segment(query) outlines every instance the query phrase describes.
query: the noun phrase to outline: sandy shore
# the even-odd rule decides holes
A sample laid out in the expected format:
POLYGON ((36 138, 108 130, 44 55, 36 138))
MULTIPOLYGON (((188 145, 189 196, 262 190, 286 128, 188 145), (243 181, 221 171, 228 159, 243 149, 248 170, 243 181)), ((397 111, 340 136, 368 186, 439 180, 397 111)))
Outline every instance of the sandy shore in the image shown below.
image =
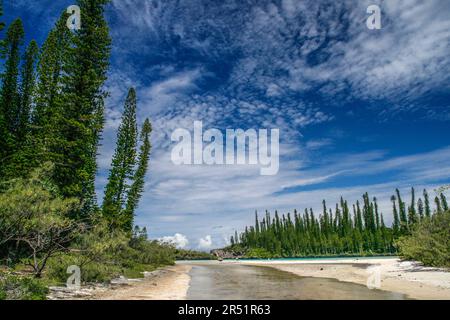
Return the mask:
POLYGON ((177 265, 172 266, 146 274, 144 279, 130 282, 116 288, 96 293, 91 299, 106 300, 185 300, 189 286, 190 279, 189 274, 191 267, 190 265, 177 265))
POLYGON ((193 265, 218 264, 224 265, 231 264, 265 266, 274 268, 301 276, 308 277, 333 278, 342 281, 366 285, 374 267, 379 271, 381 281, 379 289, 394 292, 402 293, 413 299, 441 299, 450 300, 450 273, 440 269, 423 267, 413 262, 403 262, 396 258, 349 258, 347 259, 293 260, 227 260, 222 262, 214 261, 182 261, 173 266, 161 269, 147 274, 144 279, 134 280, 124 280, 123 284, 119 282, 108 288, 99 288, 89 292, 85 299, 114 300, 182 300, 186 299, 190 281, 189 273, 193 265))
POLYGON ((379 270, 381 280, 379 289, 389 291, 403 293, 414 299, 450 299, 450 273, 440 269, 424 267, 417 263, 407 261, 403 262, 396 258, 372 258, 368 259, 360 258, 351 258, 347 259, 300 260, 262 261, 226 261, 221 263, 238 263, 246 265, 256 265, 267 266, 293 273, 300 276, 332 278, 343 281, 367 285, 368 277, 373 274, 373 270, 379 270))

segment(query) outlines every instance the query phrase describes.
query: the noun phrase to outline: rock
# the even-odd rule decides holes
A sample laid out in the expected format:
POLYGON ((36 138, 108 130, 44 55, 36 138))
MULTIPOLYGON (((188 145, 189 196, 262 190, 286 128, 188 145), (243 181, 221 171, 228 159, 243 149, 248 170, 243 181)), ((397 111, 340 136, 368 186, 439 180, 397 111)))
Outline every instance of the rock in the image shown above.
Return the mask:
POLYGON ((220 249, 215 249, 210 251, 211 254, 219 258, 219 260, 222 259, 239 259, 243 257, 245 253, 246 252, 235 251, 220 249))
POLYGON ((79 288, 57 287, 49 287, 50 293, 47 297, 50 300, 71 300, 90 297, 94 295, 93 294, 95 290, 96 289, 91 287, 83 288, 79 288))

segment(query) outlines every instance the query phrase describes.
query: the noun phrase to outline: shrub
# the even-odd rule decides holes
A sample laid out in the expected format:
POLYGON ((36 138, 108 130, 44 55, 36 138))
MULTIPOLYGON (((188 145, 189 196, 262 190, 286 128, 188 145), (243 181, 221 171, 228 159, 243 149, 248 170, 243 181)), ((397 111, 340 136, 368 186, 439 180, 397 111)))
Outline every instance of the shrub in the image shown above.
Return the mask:
POLYGON ((69 219, 69 213, 78 208, 80 202, 76 199, 63 199, 57 195, 54 186, 47 181, 52 169, 51 164, 46 164, 43 168, 37 169, 32 173, 30 179, 17 179, 9 182, 6 191, 0 194, 0 245, 16 244, 16 247, 23 249, 25 257, 31 257, 24 260, 27 264, 31 266, 36 277, 40 277, 49 258, 58 253, 66 250, 69 243, 76 236, 81 225, 69 219))
POLYGON ((412 231, 411 235, 402 237, 396 242, 399 249, 400 256, 405 259, 410 259, 420 261, 426 265, 438 267, 450 267, 450 211, 435 214, 432 218, 428 218, 418 223, 412 231))
POLYGON ((107 282, 121 275, 132 278, 142 277, 144 271, 151 271, 160 266, 171 265, 174 263, 174 249, 172 246, 161 244, 156 241, 150 241, 141 235, 137 236, 135 235, 129 240, 123 232, 116 230, 112 231, 100 220, 89 232, 81 236, 73 245, 70 253, 58 255, 49 260, 48 267, 47 276, 53 281, 59 284, 64 284, 69 276, 66 272, 67 268, 71 265, 79 266, 81 270, 81 279, 83 283, 92 282, 107 282))
POLYGON ((265 259, 274 258, 274 255, 265 249, 263 248, 254 248, 248 250, 245 255, 245 258, 252 258, 265 259))
POLYGON ((43 282, 43 281, 35 278, 26 276, 8 275, 0 275, 0 300, 45 300, 48 293, 48 288, 43 282))
POLYGON ((205 252, 190 250, 179 249, 175 250, 176 260, 217 260, 217 257, 209 253, 205 252))
POLYGON ((74 254, 63 254, 49 260, 46 276, 53 284, 60 285, 65 285, 66 282, 70 274, 67 273, 67 268, 72 265, 79 266, 81 271, 81 279, 82 283, 93 283, 91 282, 105 283, 118 276, 121 274, 121 268, 109 261, 90 261, 86 263, 84 257, 78 254, 74 254))

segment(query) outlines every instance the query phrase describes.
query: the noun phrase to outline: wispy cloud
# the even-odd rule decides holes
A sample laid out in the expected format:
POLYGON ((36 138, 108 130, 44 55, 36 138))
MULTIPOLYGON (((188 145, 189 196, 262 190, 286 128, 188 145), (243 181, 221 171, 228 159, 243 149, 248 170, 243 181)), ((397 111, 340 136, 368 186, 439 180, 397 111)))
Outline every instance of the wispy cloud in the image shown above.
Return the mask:
MULTIPOLYGON (((335 124, 347 116, 356 122, 359 114, 371 111, 375 121, 389 121, 405 114, 413 114, 416 119, 447 121, 450 117, 448 98, 450 61, 448 57, 450 38, 449 3, 438 0, 375 1, 381 5, 383 29, 373 31, 365 27, 366 7, 374 1, 363 0, 325 1, 268 0, 248 1, 229 0, 210 4, 202 0, 183 1, 167 1, 113 0, 108 12, 113 42, 112 70, 106 88, 111 94, 107 103, 105 132, 100 153, 100 169, 97 187, 99 194, 105 183, 127 87, 134 86, 138 92, 139 122, 150 116, 153 127, 150 171, 136 221, 149 227, 151 236, 160 237, 175 234, 174 238, 186 239, 192 247, 198 246, 202 234, 202 244, 222 245, 235 229, 252 222, 254 209, 290 211, 307 207, 318 208, 323 197, 335 202, 342 195, 354 202, 366 190, 380 198, 380 206, 386 212, 390 211, 389 195, 397 186, 405 190, 411 185, 433 188, 450 176, 450 150, 442 146, 433 152, 397 152, 410 155, 394 156, 383 145, 369 144, 363 148, 340 148, 339 141, 344 139, 351 122, 336 125, 328 135, 323 128, 328 124, 335 124), (272 177, 260 177, 258 167, 244 166, 174 166, 170 160, 171 134, 177 128, 191 129, 195 120, 201 120, 206 128, 279 128, 281 134, 280 173, 272 177), (445 99, 434 99, 443 94, 445 99)), ((361 142, 368 136, 357 136, 361 142)))
POLYGON ((326 198, 332 204, 342 196, 352 201, 359 199, 364 192, 368 191, 373 196, 377 196, 388 224, 391 220, 390 194, 398 187, 406 192, 411 185, 420 188, 435 188, 450 176, 450 148, 404 157, 390 157, 385 153, 379 151, 335 156, 324 164, 309 166, 315 159, 281 161, 281 171, 277 176, 269 177, 259 176, 256 169, 249 166, 236 167, 176 166, 170 162, 168 154, 161 154, 153 159, 151 174, 138 218, 138 222, 149 226, 157 234, 163 230, 177 230, 184 233, 191 238, 200 233, 211 235, 217 245, 223 244, 223 234, 232 234, 234 228, 242 228, 245 223, 251 223, 253 210, 277 210, 284 212, 311 207, 319 210, 322 199, 326 198), (385 172, 390 172, 383 180, 376 182, 365 181, 365 176, 380 175, 385 172), (226 226, 219 230, 213 229, 214 224, 226 226), (166 219, 173 216, 178 219, 166 219))

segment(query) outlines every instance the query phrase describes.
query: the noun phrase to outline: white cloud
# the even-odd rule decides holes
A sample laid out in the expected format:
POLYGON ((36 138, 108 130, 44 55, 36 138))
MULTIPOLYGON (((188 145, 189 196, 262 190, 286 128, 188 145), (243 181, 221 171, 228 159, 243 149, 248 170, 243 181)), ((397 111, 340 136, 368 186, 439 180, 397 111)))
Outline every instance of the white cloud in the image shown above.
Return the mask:
MULTIPOLYGON (((390 212, 389 195, 398 186, 406 193, 409 186, 433 188, 450 175, 450 148, 445 148, 432 152, 400 157, 390 157, 388 152, 381 150, 357 153, 317 155, 318 150, 331 145, 338 137, 307 140, 301 145, 300 137, 304 128, 334 120, 332 106, 352 99, 367 101, 382 99, 390 102, 379 105, 381 117, 389 117, 395 112, 417 110, 415 99, 437 89, 449 89, 449 65, 448 53, 450 30, 447 15, 449 4, 438 0, 421 0, 383 1, 383 29, 373 33, 365 27, 366 8, 372 1, 322 1, 260 1, 249 4, 226 1, 213 6, 205 6, 203 1, 163 1, 113 0, 114 13, 118 15, 121 26, 112 28, 116 51, 157 59, 168 57, 162 64, 133 70, 123 54, 123 73, 111 78, 105 137, 101 152, 101 168, 109 165, 120 110, 128 85, 137 86, 139 102, 139 119, 150 116, 153 124, 152 151, 149 174, 137 217, 137 224, 148 226, 151 234, 158 237, 175 233, 187 240, 208 234, 215 245, 225 244, 223 238, 253 221, 254 209, 285 212, 310 207, 320 209, 321 199, 326 198, 331 206, 342 194, 352 203, 366 191, 377 197, 384 212, 390 212), (241 166, 174 166, 170 160, 170 133, 177 128, 192 128, 194 120, 202 120, 205 128, 279 128, 281 133, 280 173, 272 177, 261 177, 257 167, 241 166), (226 62, 227 54, 238 52, 238 58, 226 68, 230 73, 217 90, 198 90, 214 71, 200 61, 226 62), (171 61, 179 61, 178 47, 200 56, 199 62, 182 68, 171 61), (316 95, 322 94, 327 108, 302 98, 313 88, 316 95), (324 183, 332 182, 343 177, 348 182, 340 187, 325 187, 324 183), (382 182, 372 183, 368 176, 386 177, 382 182), (152 79, 150 83, 129 80, 142 77, 152 79), (165 46, 176 38, 176 47, 165 46), (213 228, 221 224, 220 236, 213 228)), ((443 107, 438 114, 434 106, 427 105, 427 118, 448 118, 450 113, 443 107)))
POLYGON ((333 141, 331 140, 333 139, 324 138, 326 139, 314 139, 307 141, 306 146, 307 149, 313 150, 320 149, 327 146, 331 145, 333 141))
POLYGON ((211 235, 208 235, 203 238, 200 238, 199 240, 198 247, 201 249, 210 249, 212 246, 212 239, 211 235))
POLYGON ((159 239, 160 242, 172 244, 181 249, 186 247, 189 243, 189 242, 186 236, 182 234, 178 233, 177 233, 172 236, 165 236, 159 239))
MULTIPOLYGON (((281 161, 280 172, 275 176, 260 176, 258 169, 247 166, 176 166, 171 163, 169 153, 159 153, 152 158, 151 171, 137 219, 139 225, 146 225, 156 234, 163 232, 180 231, 192 239, 199 234, 210 235, 216 246, 224 245, 224 236, 233 234, 235 229, 241 230, 246 225, 253 224, 253 210, 263 213, 266 209, 272 212, 276 209, 282 214, 311 207, 321 213, 321 201, 325 198, 330 206, 334 206, 341 196, 353 203, 367 191, 372 196, 376 196, 387 224, 391 222, 391 208, 390 197, 396 188, 400 188, 406 200, 411 186, 415 186, 418 195, 426 187, 431 194, 434 188, 439 187, 439 181, 450 176, 450 147, 425 153, 401 157, 390 157, 387 152, 377 151, 345 155, 341 154, 330 155, 323 159, 302 157, 301 149, 282 146, 281 154, 287 148, 287 154, 295 153, 297 159, 285 159, 281 161), (347 185, 335 187, 330 183, 339 178, 349 181, 347 185), (385 177, 382 182, 372 183, 364 178, 368 176, 385 177), (223 226, 215 230, 214 226, 223 226)), ((208 243, 208 238, 204 237, 202 243, 208 243)))
POLYGON ((200 69, 192 69, 194 70, 185 71, 173 74, 160 81, 155 82, 151 86, 140 91, 140 98, 144 106, 149 106, 148 110, 143 109, 148 112, 156 113, 160 111, 164 111, 164 109, 170 107, 179 101, 184 99, 187 94, 196 90, 197 86, 194 84, 200 77, 204 75, 200 69))
MULTIPOLYGON (((366 100, 377 99, 389 101, 389 110, 383 104, 377 107, 384 110, 379 115, 386 117, 404 110, 413 111, 421 110, 426 118, 449 118, 450 112, 442 110, 442 106, 424 106, 415 100, 436 90, 448 90, 450 61, 448 54, 450 39, 449 3, 441 0, 363 1, 346 0, 340 1, 265 1, 245 3, 225 2, 209 7, 201 0, 194 0, 182 3, 175 1, 155 1, 143 3, 135 0, 116 0, 112 3, 122 25, 112 30, 117 33, 114 38, 124 48, 157 57, 164 55, 177 59, 177 51, 164 45, 177 38, 176 47, 194 51, 200 56, 199 61, 218 61, 237 52, 239 58, 229 66, 230 76, 223 84, 228 94, 240 100, 251 101, 262 94, 273 100, 271 105, 283 113, 297 108, 294 103, 299 101, 298 94, 303 94, 313 89, 315 94, 320 94, 332 106, 336 100, 366 100), (381 4, 383 27, 380 31, 368 30, 365 23, 367 16, 366 9, 371 4, 381 4), (130 32, 136 34, 135 40, 129 38, 130 32)), ((192 82, 174 81, 167 79, 156 85, 150 94, 161 98, 155 100, 158 106, 173 102, 172 97, 180 93, 169 94, 160 87, 186 85, 181 91, 191 87, 192 82)), ((226 108, 225 113, 234 111, 226 108)), ((276 119, 270 111, 271 119, 276 119)))

